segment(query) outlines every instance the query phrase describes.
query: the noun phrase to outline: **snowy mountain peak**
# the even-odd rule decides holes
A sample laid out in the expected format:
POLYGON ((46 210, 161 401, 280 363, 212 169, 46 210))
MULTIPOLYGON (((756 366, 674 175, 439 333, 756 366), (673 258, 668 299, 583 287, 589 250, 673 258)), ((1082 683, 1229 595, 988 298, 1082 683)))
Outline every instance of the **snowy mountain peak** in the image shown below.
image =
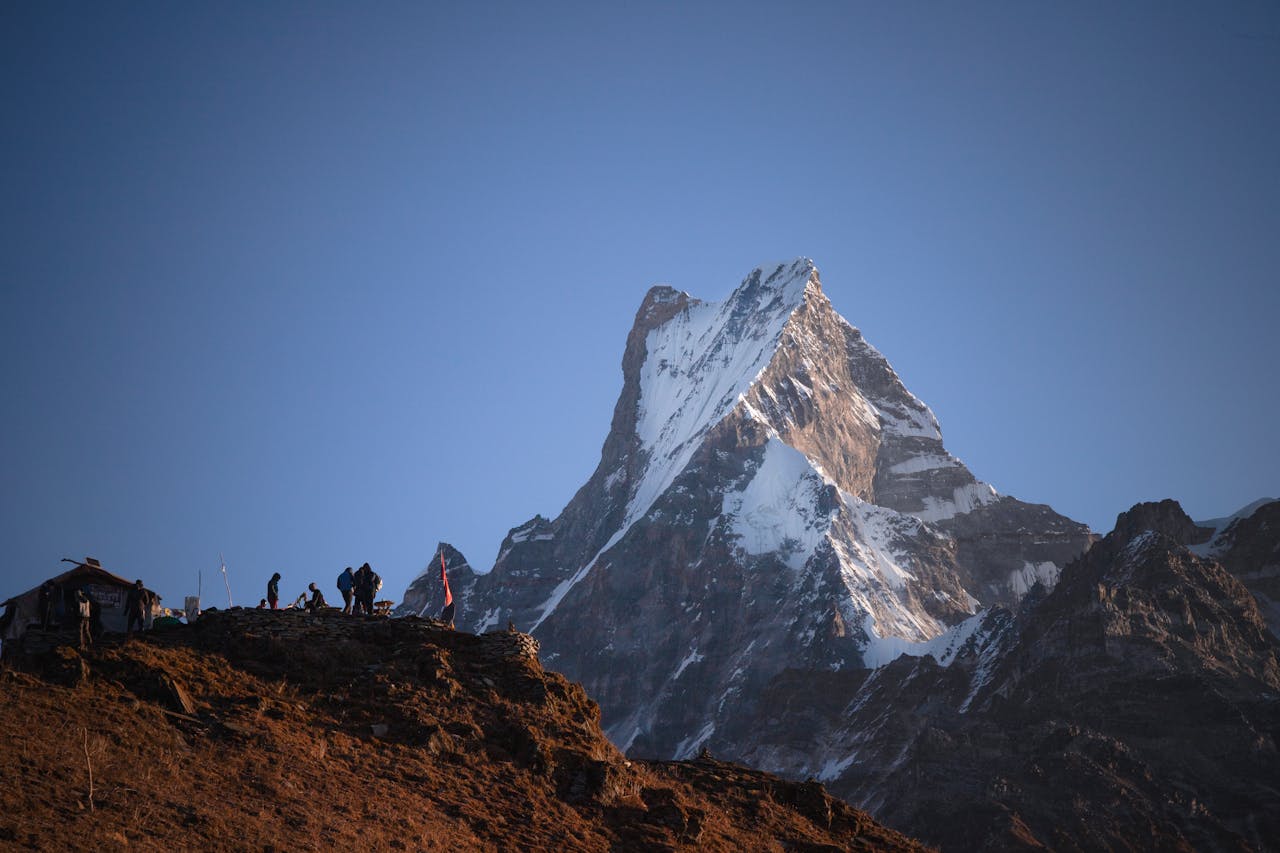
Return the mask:
POLYGON ((476 631, 511 622, 537 636, 555 666, 628 713, 609 725, 619 742, 649 753, 688 754, 726 734, 739 718, 740 705, 777 673, 796 666, 829 672, 882 664, 900 653, 934 649, 949 630, 984 608, 1017 602, 1038 579, 1048 583, 1090 541, 1087 529, 1044 508, 999 495, 946 450, 934 413, 907 390, 886 359, 840 316, 822 292, 815 263, 804 257, 754 268, 722 302, 702 301, 666 284, 650 288, 637 313, 622 358, 623 383, 598 467, 556 519, 532 521, 509 534, 490 573, 460 575, 454 589, 462 624, 476 631))
POLYGON ((765 294, 779 294, 794 301, 811 283, 816 286, 818 282, 818 270, 811 258, 799 257, 789 261, 765 263, 755 268, 742 282, 727 301, 734 302, 757 300, 765 294))
POLYGON ((687 465, 702 438, 732 411, 774 356, 787 322, 812 287, 817 287, 817 269, 809 258, 800 258, 791 262, 758 266, 723 303, 700 302, 669 288, 651 288, 637 322, 654 320, 660 305, 667 315, 664 321, 648 329, 644 344, 644 360, 639 372, 639 391, 634 429, 639 449, 648 463, 643 476, 634 486, 622 530, 641 517, 687 465))
POLYGON ((637 327, 659 324, 665 320, 665 315, 671 311, 680 309, 691 300, 689 294, 665 284, 657 284, 650 288, 643 301, 636 317, 636 323, 637 327))
POLYGON ((1191 550, 1201 556, 1216 556, 1230 544, 1231 538, 1229 534, 1232 527, 1239 522, 1251 518, 1258 509, 1277 501, 1277 498, 1264 498, 1253 501, 1228 516, 1193 522, 1199 527, 1208 529, 1212 531, 1204 541, 1190 546, 1191 550))

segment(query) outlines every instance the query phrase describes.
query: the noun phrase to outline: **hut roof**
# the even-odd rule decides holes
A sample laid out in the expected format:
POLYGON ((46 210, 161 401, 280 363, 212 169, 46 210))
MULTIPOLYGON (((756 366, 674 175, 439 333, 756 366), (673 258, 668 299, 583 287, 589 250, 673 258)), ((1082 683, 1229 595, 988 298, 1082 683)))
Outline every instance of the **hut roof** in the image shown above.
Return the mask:
MULTIPOLYGON (((132 588, 135 583, 102 568, 99 562, 93 558, 86 558, 85 562, 68 561, 76 563, 71 569, 48 579, 56 584, 64 584, 77 581, 115 585, 132 588)), ((38 592, 44 581, 42 583, 22 593, 0 602, 0 606, 6 605, 13 601, 38 592)), ((159 596, 151 590, 147 589, 154 596, 156 601, 160 600, 159 596)))

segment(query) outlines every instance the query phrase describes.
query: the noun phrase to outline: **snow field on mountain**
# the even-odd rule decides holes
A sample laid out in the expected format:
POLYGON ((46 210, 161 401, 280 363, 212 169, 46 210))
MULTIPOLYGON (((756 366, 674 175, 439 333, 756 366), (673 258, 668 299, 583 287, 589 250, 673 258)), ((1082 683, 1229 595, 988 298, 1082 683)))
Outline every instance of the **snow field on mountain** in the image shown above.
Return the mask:
POLYGON ((677 745, 674 751, 673 760, 685 760, 693 757, 714 732, 716 727, 714 722, 708 722, 694 735, 683 740, 677 745))
POLYGON ((829 530, 829 519, 821 516, 817 510, 819 494, 824 485, 822 478, 803 454, 774 437, 765 446, 764 457, 751 479, 741 491, 727 492, 723 499, 723 515, 731 520, 730 531, 745 552, 753 556, 783 551, 787 564, 794 570, 800 570, 829 530))
POLYGON ((1269 503, 1274 502, 1277 498, 1263 498, 1246 505, 1229 516, 1205 520, 1198 520, 1194 522, 1197 526, 1202 527, 1212 528, 1213 532, 1206 542, 1188 546, 1189 550, 1201 557, 1217 556, 1223 548, 1222 535, 1234 522, 1251 517, 1256 510, 1269 503))
POLYGON ((748 555, 778 554, 793 571, 803 569, 823 541, 829 542, 840 566, 841 578, 854 613, 869 641, 864 653, 865 666, 880 666, 901 654, 942 654, 951 634, 944 625, 911 605, 904 599, 906 583, 914 579, 898 540, 923 532, 920 520, 864 501, 842 491, 840 508, 826 515, 819 510, 820 491, 828 484, 818 468, 801 452, 772 437, 765 446, 763 458, 750 479, 738 490, 724 494, 722 513, 738 546, 748 555), (838 514, 843 524, 833 523, 838 514))
POLYGON ((984 614, 979 613, 927 640, 917 641, 895 636, 879 636, 873 633, 874 625, 869 616, 863 627, 872 638, 863 654, 864 665, 873 669, 886 665, 902 655, 917 657, 931 655, 943 666, 949 665, 963 646, 981 627, 984 614))
POLYGON ((528 633, 532 634, 555 609, 567 594, 578 582, 582 580, 597 561, 599 555, 581 566, 573 575, 561 582, 554 588, 547 601, 542 605, 540 614, 538 619, 529 629, 528 633))
POLYGON ((875 580, 898 591, 914 576, 902 566, 905 557, 893 543, 897 536, 919 533, 920 521, 888 509, 871 504, 841 491, 842 509, 853 534, 835 541, 831 514, 823 514, 818 506, 822 489, 833 485, 807 456, 774 437, 766 443, 762 460, 742 489, 725 493, 722 505, 723 517, 729 520, 729 531, 746 554, 785 553, 787 565, 796 570, 802 568, 823 540, 831 540, 841 557, 841 564, 862 580, 875 580))
POLYGON ((954 468, 961 467, 959 462, 953 457, 936 454, 921 454, 889 467, 888 472, 892 474, 903 475, 947 468, 954 468))
POLYGON ((1023 567, 1020 571, 1011 572, 1008 581, 1009 587, 1019 596, 1023 596, 1038 582, 1043 583, 1047 588, 1052 589, 1061 573, 1061 569, 1057 564, 1048 561, 1035 563, 1024 561, 1023 567))
POLYGON ((923 521, 930 522, 943 521, 959 515, 968 513, 979 507, 999 501, 1000 494, 990 485, 979 481, 955 488, 951 499, 941 499, 931 496, 924 497, 924 509, 910 513, 923 521))
POLYGON ((878 577, 895 590, 903 589, 907 581, 915 580, 915 576, 901 566, 907 556, 893 543, 900 537, 913 536, 921 532, 920 522, 895 511, 863 501, 852 495, 842 492, 841 496, 854 528, 854 536, 851 540, 853 552, 861 564, 872 569, 878 577))
MULTIPOLYGON (((785 322, 802 301, 806 282, 813 268, 811 262, 796 261, 784 272, 784 280, 767 286, 762 295, 775 296, 767 304, 752 306, 759 310, 744 312, 737 293, 721 303, 691 302, 686 309, 647 334, 646 357, 640 373, 640 395, 636 431, 643 452, 647 453, 647 467, 631 497, 622 527, 623 531, 647 512, 689 462, 702 437, 731 411, 772 359, 785 322), (734 322, 747 324, 747 328, 731 328, 734 322)), ((767 267, 759 270, 764 280, 767 267)))
POLYGON ((671 680, 676 680, 690 664, 700 662, 705 659, 704 655, 700 654, 695 646, 681 662, 671 677, 671 680))

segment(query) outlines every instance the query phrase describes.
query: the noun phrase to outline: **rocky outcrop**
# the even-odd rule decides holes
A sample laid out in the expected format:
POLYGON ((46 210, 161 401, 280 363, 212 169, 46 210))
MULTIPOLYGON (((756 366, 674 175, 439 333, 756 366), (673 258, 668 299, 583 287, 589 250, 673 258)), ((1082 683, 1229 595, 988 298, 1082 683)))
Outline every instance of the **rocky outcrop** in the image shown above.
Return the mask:
POLYGON ((463 555, 449 543, 441 542, 427 563, 423 571, 410 585, 403 594, 401 601, 392 611, 392 615, 399 617, 412 615, 424 618, 439 616, 444 606, 444 586, 440 578, 441 559, 443 555, 446 568, 451 578, 455 573, 470 571, 470 567, 463 555))
POLYGON ((1147 533, 1155 533, 1168 538, 1178 545, 1188 546, 1207 542, 1214 532, 1211 528, 1201 527, 1191 520, 1175 500, 1167 499, 1157 502, 1140 503, 1118 516, 1112 533, 1104 542, 1104 548, 1115 548, 1117 543, 1127 544, 1147 533))
POLYGON ((1256 502, 1228 519, 1222 519, 1213 539, 1197 551, 1217 557, 1225 567, 1242 582, 1254 597, 1273 638, 1280 639, 1280 532, 1280 501, 1264 500, 1256 502))

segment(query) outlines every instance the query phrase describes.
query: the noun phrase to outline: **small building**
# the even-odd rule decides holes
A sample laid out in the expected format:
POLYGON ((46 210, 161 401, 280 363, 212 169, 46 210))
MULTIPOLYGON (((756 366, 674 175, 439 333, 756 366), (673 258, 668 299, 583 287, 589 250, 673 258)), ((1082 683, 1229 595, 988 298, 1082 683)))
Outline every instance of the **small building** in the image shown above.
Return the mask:
MULTIPOLYGON (((72 569, 49 579, 53 586, 53 623, 63 627, 74 626, 77 621, 73 595, 77 589, 81 589, 100 606, 102 629, 107 632, 124 633, 127 628, 127 614, 125 609, 128 593, 136 584, 102 568, 98 560, 88 556, 83 563, 76 563, 72 569)), ((20 638, 32 627, 38 627, 41 621, 40 596, 42 584, 0 603, 5 608, 0 620, 0 640, 7 642, 20 638)), ((151 605, 146 621, 146 627, 150 627, 151 620, 161 612, 160 597, 148 589, 151 605)))

